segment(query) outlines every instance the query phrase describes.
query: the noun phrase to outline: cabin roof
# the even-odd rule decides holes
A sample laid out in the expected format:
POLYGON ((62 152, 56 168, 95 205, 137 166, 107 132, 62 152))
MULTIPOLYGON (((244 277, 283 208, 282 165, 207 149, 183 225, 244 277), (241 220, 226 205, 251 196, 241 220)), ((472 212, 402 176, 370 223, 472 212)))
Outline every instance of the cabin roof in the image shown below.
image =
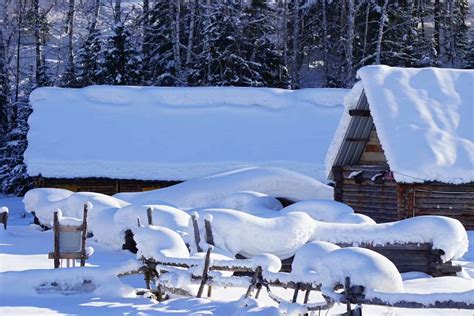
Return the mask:
POLYGON ((80 89, 54 88, 39 88, 32 92, 30 99, 33 111, 29 118, 28 147, 24 156, 29 176, 36 176, 40 174, 46 178, 77 178, 100 177, 119 179, 158 180, 185 180, 248 165, 281 167, 302 173, 320 180, 325 180, 323 160, 330 142, 328 136, 333 134, 343 110, 342 104, 346 89, 304 89, 292 91, 279 89, 222 87, 190 88, 102 86, 93 86, 80 89))
POLYGON ((375 127, 390 168, 394 172, 395 181, 409 183, 435 181, 447 183, 468 183, 474 180, 474 70, 467 70, 428 68, 417 69, 382 66, 367 66, 358 71, 359 82, 348 95, 345 111, 339 125, 338 130, 326 158, 326 169, 328 176, 332 178, 331 170, 332 166, 345 166, 357 164, 365 145, 364 139, 368 139, 371 129, 375 127), (364 111, 353 110, 370 110, 370 116, 365 115, 364 111))

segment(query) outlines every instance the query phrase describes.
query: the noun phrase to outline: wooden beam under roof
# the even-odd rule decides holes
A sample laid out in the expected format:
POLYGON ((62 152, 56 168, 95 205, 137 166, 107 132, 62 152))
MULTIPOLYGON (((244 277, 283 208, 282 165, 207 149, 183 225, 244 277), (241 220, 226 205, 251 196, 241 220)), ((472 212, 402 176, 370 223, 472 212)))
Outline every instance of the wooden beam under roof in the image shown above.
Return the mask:
POLYGON ((349 115, 352 116, 356 116, 369 117, 371 116, 370 111, 371 110, 356 109, 353 109, 349 110, 349 115))

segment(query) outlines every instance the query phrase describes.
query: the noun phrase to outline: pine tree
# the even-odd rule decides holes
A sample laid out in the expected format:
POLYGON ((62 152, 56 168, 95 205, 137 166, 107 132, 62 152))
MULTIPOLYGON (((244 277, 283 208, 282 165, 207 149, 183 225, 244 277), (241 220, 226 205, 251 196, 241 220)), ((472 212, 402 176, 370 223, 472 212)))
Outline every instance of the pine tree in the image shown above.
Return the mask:
POLYGON ((195 69, 192 80, 198 85, 223 86, 260 86, 258 80, 259 76, 255 62, 249 61, 243 53, 243 40, 242 9, 239 1, 227 1, 226 3, 216 2, 206 12, 203 34, 205 42, 193 68, 195 69))
POLYGON ((102 42, 100 38, 100 31, 94 28, 90 32, 88 36, 82 45, 78 52, 78 81, 80 86, 85 86, 102 83, 101 69, 102 65, 102 42))
POLYGON ((181 20, 179 17, 183 8, 179 1, 169 0, 158 0, 150 11, 149 18, 149 30, 146 32, 145 45, 147 49, 144 61, 146 71, 145 76, 147 81, 151 84, 161 86, 174 86, 185 85, 182 66, 183 52, 179 49, 185 41, 183 32, 178 32, 182 26, 181 20))
POLYGON ((113 28, 112 33, 107 42, 106 48, 103 59, 104 59, 104 63, 102 70, 99 74, 103 79, 103 82, 107 84, 124 85, 135 85, 140 83, 141 75, 141 62, 139 56, 139 51, 135 49, 135 45, 131 39, 131 35, 128 29, 122 22, 118 22, 113 28))
POLYGON ((466 63, 466 57, 469 53, 469 27, 467 24, 469 17, 469 0, 450 0, 445 2, 446 22, 444 28, 444 37, 443 42, 445 59, 445 64, 451 67, 464 67, 466 63))
POLYGON ((284 62, 282 54, 273 39, 271 39, 270 34, 275 34, 276 31, 273 22, 276 16, 273 8, 269 5, 267 0, 253 0, 250 5, 244 12, 244 19, 242 50, 245 54, 246 59, 249 60, 249 67, 251 67, 256 75, 253 79, 253 86, 272 87, 289 88, 289 80, 288 71, 284 62))

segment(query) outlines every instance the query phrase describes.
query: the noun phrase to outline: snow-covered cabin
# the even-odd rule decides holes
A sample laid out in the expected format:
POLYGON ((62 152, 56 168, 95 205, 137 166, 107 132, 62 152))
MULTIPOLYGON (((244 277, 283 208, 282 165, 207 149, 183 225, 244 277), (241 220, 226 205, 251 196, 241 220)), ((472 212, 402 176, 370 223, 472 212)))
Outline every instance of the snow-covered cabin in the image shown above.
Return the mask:
POLYGON ((378 221, 391 221, 419 215, 445 215, 459 219, 469 229, 474 229, 474 70, 465 70, 430 68, 416 69, 381 66, 367 66, 358 71, 359 81, 348 95, 343 116, 326 158, 326 171, 329 178, 335 182, 335 199, 351 206, 358 212, 368 215, 378 221))
POLYGON ((32 92, 30 99, 33 111, 29 119, 28 146, 24 156, 29 176, 36 178, 36 186, 65 188, 75 191, 92 191, 110 194, 119 192, 147 190, 194 178, 245 166, 259 166, 282 167, 325 181, 324 158, 329 144, 343 110, 343 99, 348 90, 342 89, 305 89, 294 91, 278 89, 223 87, 190 88, 99 86, 93 86, 81 89, 39 88, 32 92))

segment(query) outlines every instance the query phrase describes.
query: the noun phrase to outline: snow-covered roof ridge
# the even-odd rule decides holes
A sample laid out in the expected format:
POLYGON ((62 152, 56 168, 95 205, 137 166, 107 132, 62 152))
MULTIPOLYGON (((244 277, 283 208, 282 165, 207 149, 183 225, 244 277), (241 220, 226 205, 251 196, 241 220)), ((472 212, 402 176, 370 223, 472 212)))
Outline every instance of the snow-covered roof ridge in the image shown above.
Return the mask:
POLYGON ((151 180, 184 180, 245 166, 269 166, 286 168, 320 180, 324 180, 323 161, 330 140, 328 136, 333 134, 342 110, 342 102, 347 89, 312 89, 290 90, 266 88, 216 87, 142 87, 120 86, 92 86, 78 89, 66 88, 38 88, 31 93, 30 100, 33 110, 29 118, 28 147, 24 155, 29 175, 60 178, 93 177, 151 180))
MULTIPOLYGON (((474 70, 431 68, 403 68, 379 65, 362 67, 357 74, 361 81, 375 127, 389 165, 397 181, 408 183, 430 181, 436 181, 448 183, 468 183, 474 180, 474 70)), ((327 154, 327 171, 331 171, 329 165, 335 162, 334 146, 330 146, 333 150, 327 154)), ((344 124, 339 124, 343 128, 348 126, 348 115, 343 115, 344 124)), ((353 89, 360 91, 360 84, 353 89)), ((346 112, 350 108, 346 103, 346 112)))
POLYGON ((258 106, 275 109, 293 106, 325 106, 330 107, 340 105, 343 97, 347 93, 347 89, 331 88, 310 88, 295 90, 272 88, 234 87, 156 87, 134 86, 120 86, 105 85, 101 86, 91 86, 80 89, 69 88, 47 87, 35 89, 30 96, 30 102, 34 103, 48 97, 50 93, 58 93, 69 96, 71 92, 80 92, 82 98, 99 103, 118 106, 133 103, 134 98, 145 95, 149 96, 149 102, 155 106, 168 107, 208 107, 231 106, 258 106))

